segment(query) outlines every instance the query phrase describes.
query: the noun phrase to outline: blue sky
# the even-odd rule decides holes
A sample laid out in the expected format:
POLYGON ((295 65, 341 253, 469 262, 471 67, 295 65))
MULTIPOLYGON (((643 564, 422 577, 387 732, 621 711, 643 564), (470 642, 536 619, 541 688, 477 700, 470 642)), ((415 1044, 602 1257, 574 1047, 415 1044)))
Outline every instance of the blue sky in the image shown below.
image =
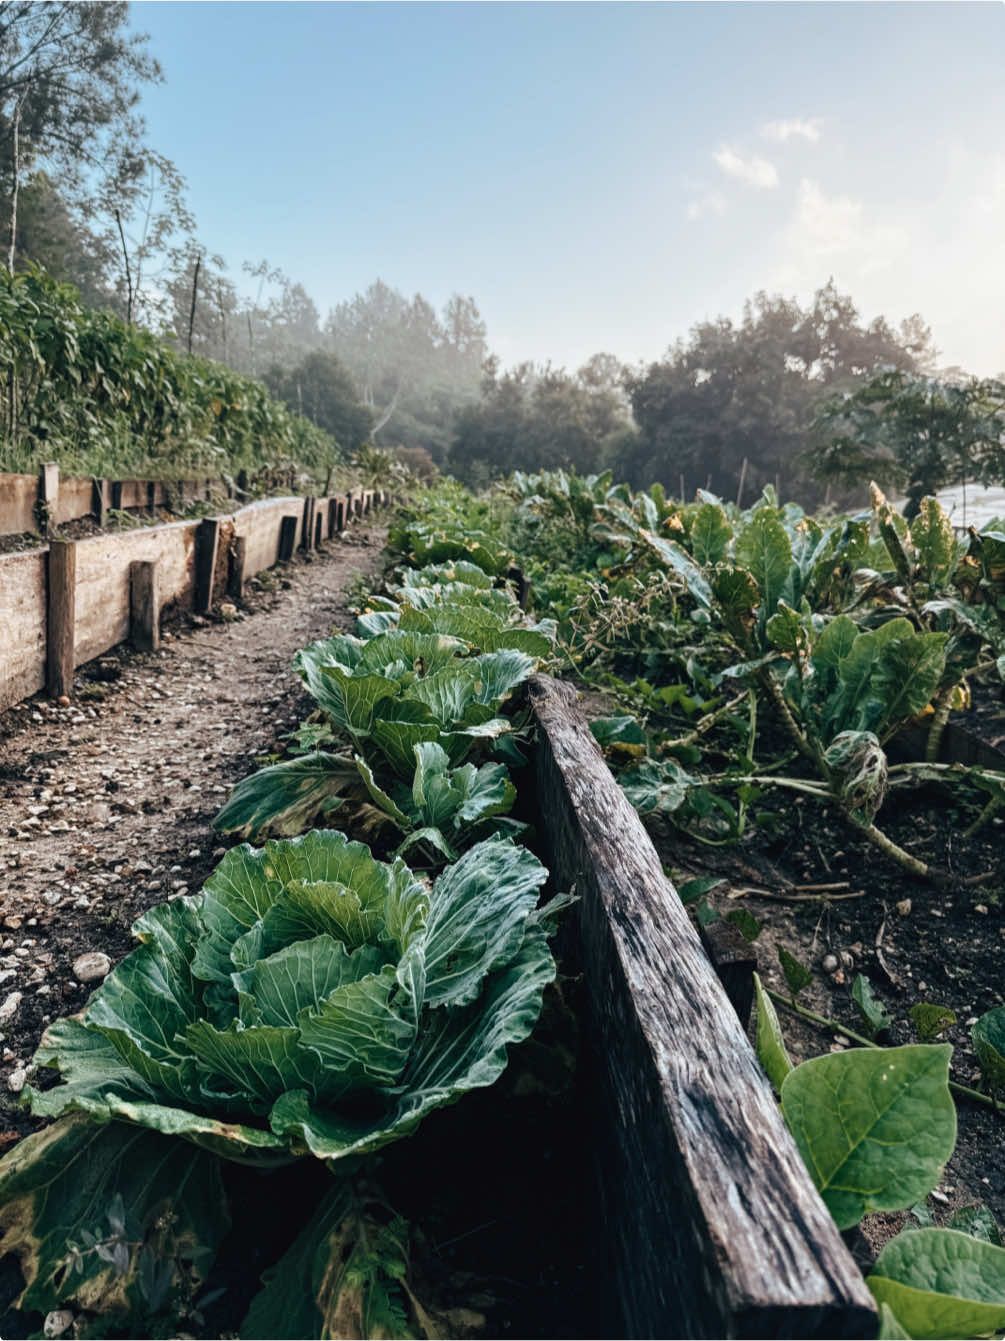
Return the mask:
POLYGON ((185 175, 202 242, 226 257, 237 281, 242 261, 266 258, 306 286, 323 312, 380 277, 407 293, 421 292, 439 307, 455 291, 475 296, 488 323, 490 344, 508 363, 527 357, 574 367, 600 349, 630 361, 656 358, 698 319, 740 313, 744 299, 761 287, 806 298, 831 275, 866 316, 925 316, 945 362, 988 376, 1005 371, 1005 9, 1002 4, 265 3, 142 1, 131 8, 133 26, 146 31, 168 78, 142 99, 152 141, 185 175))

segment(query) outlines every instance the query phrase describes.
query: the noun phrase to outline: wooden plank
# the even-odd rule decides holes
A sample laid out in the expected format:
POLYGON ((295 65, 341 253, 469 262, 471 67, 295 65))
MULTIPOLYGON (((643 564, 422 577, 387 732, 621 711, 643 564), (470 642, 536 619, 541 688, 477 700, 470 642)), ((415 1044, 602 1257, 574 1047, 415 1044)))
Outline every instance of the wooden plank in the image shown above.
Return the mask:
POLYGON ((111 507, 114 511, 123 509, 123 496, 124 482, 119 480, 115 480, 111 482, 111 507))
POLYGON ((136 649, 142 651, 158 650, 160 643, 160 602, 157 560, 138 560, 130 563, 130 639, 136 649))
POLYGON ((323 526, 324 518, 319 512, 315 517, 314 522, 315 529, 314 542, 314 548, 316 549, 322 544, 323 538, 323 526))
POLYGON ((146 507, 150 516, 154 517, 156 513, 157 499, 157 484, 153 481, 148 481, 146 488, 147 496, 146 507))
MULTIPOLYGON (((0 708, 7 708, 45 687, 47 651, 47 549, 36 549, 0 555, 0 708)), ((37 480, 31 476, 33 490, 37 488, 37 480)))
POLYGON ((336 533, 340 535, 345 530, 346 514, 346 501, 344 498, 336 499, 336 533))
POLYGON ((538 803, 554 883, 579 893, 582 948, 591 1014, 584 1036, 594 1039, 593 1098, 601 1207, 625 1337, 874 1337, 877 1318, 871 1294, 811 1182, 748 1040, 639 819, 611 775, 569 685, 536 676, 529 691, 540 732, 537 755, 538 803))
POLYGON ((216 571, 220 524, 219 518, 207 518, 200 521, 196 534, 195 569, 195 591, 194 608, 196 613, 206 615, 212 606, 214 594, 214 576, 216 571))
POLYGON ((55 699, 71 695, 73 686, 75 623, 76 569, 76 542, 54 539, 50 541, 48 560, 46 686, 49 696, 55 699))
POLYGON ((233 600, 239 603, 243 601, 246 576, 247 550, 248 546, 247 536, 236 534, 233 538, 230 550, 229 563, 229 572, 227 588, 228 594, 233 600))
POLYGON ((298 524, 298 519, 293 516, 285 516, 281 519, 280 526, 277 561, 286 561, 292 559, 295 547, 298 524))
POLYGON ((42 464, 39 473, 38 511, 40 533, 45 537, 49 536, 50 529, 55 527, 59 502, 59 469, 56 462, 42 464))
POLYGON ((337 519, 338 515, 338 505, 336 499, 329 499, 327 509, 327 539, 333 539, 338 533, 337 519))
POLYGON ((304 499, 302 516, 303 520, 301 535, 301 548, 307 551, 313 550, 315 531, 314 524, 315 504, 316 500, 312 496, 304 499))
POLYGON ((37 474, 0 474, 0 536, 35 531, 37 527, 35 512, 38 495, 39 482, 37 474))

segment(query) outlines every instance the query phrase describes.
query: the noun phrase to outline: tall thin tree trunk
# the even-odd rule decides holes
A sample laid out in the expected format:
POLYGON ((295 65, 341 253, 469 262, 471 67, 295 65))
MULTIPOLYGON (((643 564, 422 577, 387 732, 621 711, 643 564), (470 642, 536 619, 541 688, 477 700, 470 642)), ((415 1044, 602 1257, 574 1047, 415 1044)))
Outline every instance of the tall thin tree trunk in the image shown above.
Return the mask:
POLYGON ((27 87, 16 102, 12 127, 12 181, 10 231, 8 259, 8 273, 13 276, 15 268, 15 263, 20 176, 20 128, 23 106, 27 91, 27 87))
POLYGON ((133 305, 133 285, 128 251, 120 213, 116 208, 115 217, 118 228, 123 255, 127 287, 127 324, 132 325, 133 305))
POLYGON ((190 310, 188 328, 187 351, 190 356, 192 352, 193 336, 197 297, 198 283, 201 264, 201 257, 197 257, 194 272, 190 310))

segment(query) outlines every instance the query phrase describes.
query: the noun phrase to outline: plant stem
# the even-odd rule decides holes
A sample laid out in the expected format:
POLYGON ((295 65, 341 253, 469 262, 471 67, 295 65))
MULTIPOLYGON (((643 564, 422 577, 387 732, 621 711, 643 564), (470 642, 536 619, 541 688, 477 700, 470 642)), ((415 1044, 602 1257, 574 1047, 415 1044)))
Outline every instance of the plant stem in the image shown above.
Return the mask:
POLYGON ((949 717, 951 706, 951 698, 954 686, 950 686, 939 693, 936 697, 933 715, 929 728, 926 745, 925 758, 926 762, 934 762, 938 761, 942 737, 949 717))
MULTIPOLYGON (((882 1051, 882 1046, 846 1026, 837 1020, 822 1016, 798 1004, 789 998, 765 986, 765 991, 774 1003, 831 1032, 841 1034, 864 1046, 882 1051)), ((978 1091, 953 1081, 949 1081, 950 1090, 959 1095, 997 1110, 997 1105, 993 1098, 978 1091)))
POLYGON ((964 839, 969 839, 976 835, 983 825, 994 816, 1001 806, 1005 797, 999 793, 991 796, 979 816, 963 833, 964 839))

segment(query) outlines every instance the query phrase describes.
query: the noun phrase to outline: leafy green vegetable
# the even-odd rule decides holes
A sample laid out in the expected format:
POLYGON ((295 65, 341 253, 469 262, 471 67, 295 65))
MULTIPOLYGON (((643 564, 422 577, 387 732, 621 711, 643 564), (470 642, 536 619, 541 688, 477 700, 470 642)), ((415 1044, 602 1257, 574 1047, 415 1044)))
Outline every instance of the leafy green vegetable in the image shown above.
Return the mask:
POLYGON ((813 973, 785 948, 779 945, 777 953, 791 995, 793 999, 807 986, 813 981, 813 973))
MULTIPOLYGON (((858 1049, 817 1057, 801 1064, 785 1078, 781 1092, 782 1109, 811 1175, 840 1229, 852 1227, 869 1211, 906 1209, 936 1186, 956 1141, 956 1113, 948 1087, 950 1045, 912 1045, 889 1049, 858 1049)), ((901 1321, 906 1322, 900 1309, 891 1304, 901 1321)))
POLYGON ((959 1231, 1000 1247, 1002 1246, 1002 1236, 996 1220, 988 1207, 983 1205, 969 1205, 958 1208, 954 1213, 948 1227, 959 1231))
POLYGON ((318 815, 327 815, 339 805, 347 786, 356 780, 351 761, 343 757, 318 751, 262 769, 238 783, 227 802, 213 820, 213 827, 219 832, 255 839, 269 832, 282 836, 295 835, 307 828, 318 815))
POLYGON ((230 1158, 293 1157, 307 1149, 328 1159, 375 1148, 412 1129, 424 1114, 474 1087, 492 1083, 505 1066, 507 1046, 529 1033, 554 967, 534 905, 546 872, 536 859, 509 839, 491 838, 473 847, 427 891, 400 860, 385 865, 338 832, 315 831, 298 839, 230 850, 199 896, 155 907, 135 924, 140 943, 90 999, 83 1020, 59 1020, 46 1034, 36 1060, 60 1068, 64 1084, 29 1094, 35 1113, 51 1116, 80 1110, 99 1120, 115 1118, 187 1138, 230 1158))
POLYGON ((923 1042, 930 1042, 948 1027, 957 1021, 956 1013, 946 1006, 921 1001, 910 1008, 909 1014, 919 1038, 923 1042))
POLYGON ((957 1231, 939 1228, 926 1228, 899 1235, 884 1246, 866 1282, 880 1305, 887 1304, 911 1338, 965 1338, 992 1334, 1005 1328, 1005 1249, 957 1231))

